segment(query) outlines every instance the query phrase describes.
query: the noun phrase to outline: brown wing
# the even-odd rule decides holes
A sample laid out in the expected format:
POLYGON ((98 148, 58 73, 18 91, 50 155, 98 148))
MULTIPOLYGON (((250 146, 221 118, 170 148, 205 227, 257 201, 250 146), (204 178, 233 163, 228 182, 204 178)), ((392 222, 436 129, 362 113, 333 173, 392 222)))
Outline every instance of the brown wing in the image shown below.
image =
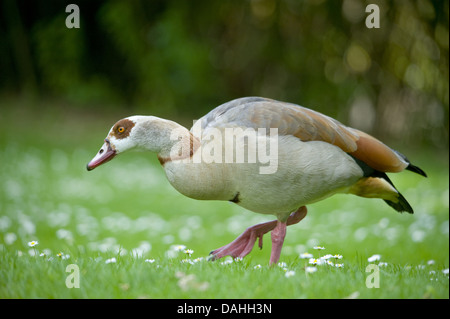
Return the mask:
POLYGON ((356 151, 349 153, 364 162, 371 167, 382 172, 400 172, 407 168, 409 164, 401 155, 377 139, 361 131, 353 129, 359 135, 359 139, 356 141, 357 147, 356 151))
POLYGON ((248 97, 234 100, 217 107, 199 120, 206 134, 208 128, 243 127, 257 128, 278 128, 278 135, 293 135, 304 141, 323 141, 335 145, 373 168, 382 172, 400 172, 408 166, 408 162, 396 152, 375 138, 363 132, 346 126, 332 118, 315 111, 293 104, 257 97, 248 97))

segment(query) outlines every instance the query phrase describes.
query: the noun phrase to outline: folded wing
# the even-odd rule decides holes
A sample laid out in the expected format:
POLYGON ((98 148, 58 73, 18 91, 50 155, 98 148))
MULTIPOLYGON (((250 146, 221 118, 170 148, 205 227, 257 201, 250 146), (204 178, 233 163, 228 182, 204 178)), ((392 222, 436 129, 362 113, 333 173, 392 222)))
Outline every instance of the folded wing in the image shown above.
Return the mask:
POLYGON ((408 167, 409 163, 406 158, 377 139, 361 131, 346 126, 332 118, 315 111, 297 105, 259 97, 249 97, 234 100, 219 106, 200 119, 195 125, 201 124, 205 135, 210 128, 221 128, 236 127, 257 129, 265 128, 268 133, 270 128, 278 128, 278 135, 292 135, 305 142, 310 141, 323 141, 334 145, 340 148, 345 152, 362 161, 374 169, 381 172, 399 172, 408 167))

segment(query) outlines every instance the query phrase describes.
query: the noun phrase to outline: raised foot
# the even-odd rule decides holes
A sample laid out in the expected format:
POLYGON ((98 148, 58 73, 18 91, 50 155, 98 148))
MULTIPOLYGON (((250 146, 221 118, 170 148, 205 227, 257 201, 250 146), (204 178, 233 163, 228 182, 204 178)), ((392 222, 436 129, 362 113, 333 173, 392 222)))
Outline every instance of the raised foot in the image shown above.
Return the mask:
POLYGON ((242 258, 249 254, 253 248, 255 243, 258 238, 259 240, 258 246, 261 250, 262 246, 262 239, 264 234, 270 231, 276 227, 277 221, 272 221, 255 225, 246 229, 242 234, 229 244, 217 249, 210 252, 211 257, 210 260, 215 260, 226 256, 230 256, 234 258, 238 257, 242 258))
MULTIPOLYGON (((273 230, 274 230, 277 225, 277 220, 267 222, 255 225, 246 229, 242 234, 229 244, 210 252, 210 256, 209 260, 214 260, 222 258, 226 256, 237 257, 242 258, 249 254, 252 250, 257 239, 259 239, 258 245, 261 250, 263 244, 262 239, 264 234, 273 230)), ((287 226, 298 223, 300 221, 305 217, 307 212, 306 207, 301 207, 295 212, 290 215, 286 222, 287 226)), ((276 249, 277 251, 275 254, 279 256, 281 249, 282 242, 276 249)), ((271 258, 272 263, 276 258, 271 258)))

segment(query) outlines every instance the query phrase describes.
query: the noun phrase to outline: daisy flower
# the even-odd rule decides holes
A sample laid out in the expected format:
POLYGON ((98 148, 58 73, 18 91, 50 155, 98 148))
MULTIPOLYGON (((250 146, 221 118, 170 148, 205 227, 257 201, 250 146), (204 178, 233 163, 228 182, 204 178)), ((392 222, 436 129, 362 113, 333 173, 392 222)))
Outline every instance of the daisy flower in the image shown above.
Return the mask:
POLYGON ((10 245, 16 241, 17 239, 17 235, 14 233, 7 233, 6 235, 5 233, 4 239, 5 243, 9 245, 10 245))
POLYGON ((37 254, 37 253, 36 249, 29 249, 28 252, 29 255, 32 256, 36 256, 37 254))
POLYGON ((259 264, 255 266, 254 265, 254 269, 260 269, 263 267, 259 264))
POLYGON ((313 255, 309 253, 305 252, 303 253, 301 253, 300 256, 301 259, 308 259, 313 258, 313 255))
POLYGON ((379 261, 381 259, 381 255, 377 254, 375 254, 368 258, 368 262, 372 262, 379 261))
POLYGON ((293 270, 289 271, 286 271, 285 276, 287 278, 291 277, 295 275, 295 271, 291 271, 293 270))
POLYGON ((306 267, 305 270, 306 273, 313 273, 317 271, 317 268, 315 267, 306 267))
POLYGON ((172 245, 172 249, 175 251, 179 251, 177 252, 181 251, 183 251, 187 248, 186 247, 185 245, 174 245, 173 247, 172 245))
POLYGON ((184 253, 190 256, 195 252, 191 249, 187 249, 183 251, 185 252, 184 253))
POLYGON ((116 258, 114 257, 109 259, 108 259, 104 262, 107 264, 112 263, 116 263, 116 258))
POLYGON ((38 241, 30 241, 29 243, 28 241, 28 246, 31 247, 33 247, 39 244, 38 241))
MULTIPOLYGON (((51 256, 51 252, 52 251, 48 249, 44 249, 39 255, 41 257, 47 257, 51 256)), ((51 258, 53 257, 49 257, 51 258)))
POLYGON ((343 268, 344 266, 344 264, 335 264, 334 266, 337 268, 343 268))
POLYGON ((283 268, 287 267, 287 264, 284 262, 279 262, 278 265, 279 267, 283 268))
POLYGON ((314 246, 313 249, 318 250, 323 250, 326 248, 322 246, 314 246))
POLYGON ((190 259, 184 259, 180 261, 182 262, 180 263, 187 263, 192 265, 195 263, 190 259))
POLYGON ((154 263, 155 261, 155 259, 145 259, 144 262, 150 263, 154 263))
POLYGON ((57 257, 62 259, 63 260, 70 258, 70 255, 64 254, 63 252, 59 252, 61 253, 56 254, 57 257))
POLYGON ((332 256, 334 259, 341 259, 344 257, 342 255, 336 254, 332 256))
POLYGON ((225 261, 221 262, 221 265, 227 265, 233 263, 233 259, 229 258, 231 259, 226 259, 225 261))
POLYGON ((323 260, 312 258, 310 259, 309 260, 309 264, 316 265, 321 265, 323 262, 323 260))

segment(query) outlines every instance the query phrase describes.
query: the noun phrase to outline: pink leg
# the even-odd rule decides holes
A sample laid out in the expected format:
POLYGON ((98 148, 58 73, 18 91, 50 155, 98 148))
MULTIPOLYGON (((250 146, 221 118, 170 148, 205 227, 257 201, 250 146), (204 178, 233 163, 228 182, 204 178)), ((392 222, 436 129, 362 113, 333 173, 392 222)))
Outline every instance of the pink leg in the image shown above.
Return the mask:
MULTIPOLYGON (((272 235, 272 247, 274 246, 274 236, 278 252, 274 253, 273 247, 272 249, 272 254, 274 257, 278 254, 277 261, 281 253, 281 249, 286 231, 286 226, 295 224, 301 221, 307 215, 307 210, 305 206, 302 206, 295 212, 290 215, 286 222, 282 223, 276 220, 271 221, 264 223, 258 224, 248 228, 238 237, 234 241, 227 245, 212 251, 209 255, 212 255, 212 260, 218 259, 226 256, 239 257, 244 257, 250 253, 257 239, 259 238, 258 246, 261 250, 263 244, 262 239, 264 234, 273 230, 272 235), (284 236, 283 233, 282 227, 278 224, 284 224, 284 236), (281 238, 281 244, 279 243, 281 238)), ((272 262, 272 255, 271 259, 272 262)))
POLYGON ((256 241, 259 237, 259 247, 262 248, 262 238, 264 234, 270 231, 275 228, 276 224, 276 220, 269 222, 258 224, 248 228, 242 234, 229 244, 227 245, 212 251, 210 254, 213 260, 221 258, 226 256, 239 257, 243 257, 249 254, 253 248, 256 241))
POLYGON ((281 250, 283 245, 286 232, 287 223, 278 221, 276 226, 273 230, 271 234, 272 243, 272 247, 270 259, 270 265, 277 263, 279 259, 281 254, 281 250))

